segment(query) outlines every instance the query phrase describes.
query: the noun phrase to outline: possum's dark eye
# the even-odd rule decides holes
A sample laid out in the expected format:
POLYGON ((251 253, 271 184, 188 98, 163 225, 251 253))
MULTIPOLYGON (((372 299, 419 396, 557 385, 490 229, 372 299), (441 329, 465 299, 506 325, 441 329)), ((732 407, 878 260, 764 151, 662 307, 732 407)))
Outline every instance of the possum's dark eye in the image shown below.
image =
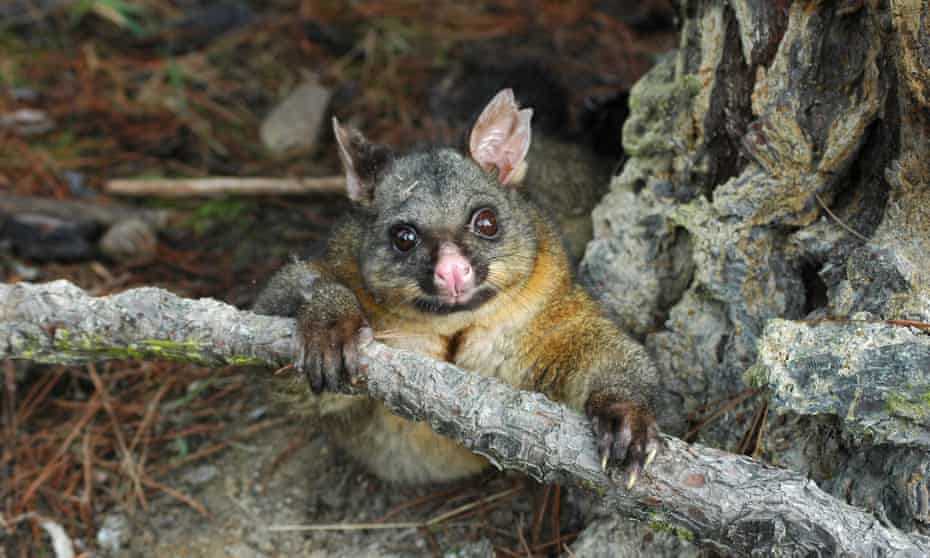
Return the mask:
POLYGON ((471 221, 471 228, 474 233, 481 237, 490 239, 496 237, 499 230, 496 215, 492 209, 488 208, 478 209, 472 216, 471 221))
POLYGON ((390 234, 394 248, 401 252, 407 252, 414 248, 419 242, 419 237, 416 229, 408 225, 394 225, 390 230, 390 234))

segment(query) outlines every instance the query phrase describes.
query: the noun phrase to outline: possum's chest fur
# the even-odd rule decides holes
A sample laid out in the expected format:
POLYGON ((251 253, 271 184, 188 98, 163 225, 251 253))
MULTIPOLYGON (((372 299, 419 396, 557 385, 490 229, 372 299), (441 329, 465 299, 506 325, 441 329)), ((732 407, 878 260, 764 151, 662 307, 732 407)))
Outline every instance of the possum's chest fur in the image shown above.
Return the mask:
POLYGON ((517 332, 471 328, 462 331, 451 337, 447 355, 447 360, 466 370, 486 376, 493 377, 518 387, 520 378, 525 369, 525 365, 521 365, 517 332))
POLYGON ((438 360, 452 363, 462 369, 485 376, 493 377, 515 386, 519 385, 520 377, 527 367, 520 361, 519 332, 512 328, 482 328, 471 326, 462 329, 450 335, 442 335, 425 333, 401 335, 385 340, 388 345, 428 355, 438 360))

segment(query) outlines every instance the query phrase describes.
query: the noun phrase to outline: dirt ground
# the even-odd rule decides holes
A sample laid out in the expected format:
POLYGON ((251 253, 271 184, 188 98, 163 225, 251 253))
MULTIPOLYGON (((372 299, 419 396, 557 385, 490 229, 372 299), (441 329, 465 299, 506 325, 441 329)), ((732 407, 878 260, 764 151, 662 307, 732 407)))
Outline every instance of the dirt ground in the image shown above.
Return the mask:
MULTIPOLYGON (((466 483, 446 486, 406 487, 387 484, 366 473, 327 443, 326 436, 303 424, 285 424, 231 447, 216 458, 182 469, 165 482, 191 496, 212 512, 207 520, 191 508, 168 497, 158 498, 146 512, 129 515, 116 510, 103 524, 128 525, 123 532, 128 542, 112 555, 188 557, 329 556, 339 557, 432 555, 455 556, 488 556, 496 547, 499 554, 535 552, 541 554, 570 543, 583 524, 579 506, 591 505, 583 494, 562 490, 558 535, 553 535, 551 498, 545 515, 537 518, 546 489, 520 476, 497 473, 466 483), (318 530, 287 530, 310 526, 318 530)), ((253 412, 263 410, 263 394, 256 394, 253 412)), ((244 419, 240 428, 247 428, 251 422, 244 419)))

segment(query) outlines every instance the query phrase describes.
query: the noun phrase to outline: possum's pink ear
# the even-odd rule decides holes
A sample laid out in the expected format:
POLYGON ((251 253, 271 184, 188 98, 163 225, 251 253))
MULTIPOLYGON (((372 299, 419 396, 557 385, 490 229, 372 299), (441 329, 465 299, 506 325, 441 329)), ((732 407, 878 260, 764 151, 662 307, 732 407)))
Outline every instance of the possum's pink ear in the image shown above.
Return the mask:
POLYGON ((344 169, 346 177, 346 187, 348 196, 352 201, 365 206, 370 205, 374 198, 374 192, 376 184, 391 163, 392 153, 388 148, 368 141, 361 132, 351 127, 343 127, 334 116, 332 123, 339 153, 344 169))
POLYGON ((500 184, 517 185, 522 179, 526 169, 525 159, 530 145, 532 109, 519 109, 511 89, 504 89, 497 93, 484 109, 472 129, 469 142, 470 156, 486 171, 497 168, 500 184))

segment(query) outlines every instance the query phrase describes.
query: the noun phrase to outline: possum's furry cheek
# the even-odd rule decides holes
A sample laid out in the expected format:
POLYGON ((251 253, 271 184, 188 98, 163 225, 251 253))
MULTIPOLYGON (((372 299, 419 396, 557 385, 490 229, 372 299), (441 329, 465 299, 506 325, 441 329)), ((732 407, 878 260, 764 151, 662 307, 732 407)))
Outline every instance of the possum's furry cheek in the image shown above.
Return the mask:
POLYGON ((488 267, 486 282, 498 289, 504 289, 508 287, 511 280, 510 275, 502 264, 496 264, 492 263, 488 267))
POLYGON ((488 265, 488 269, 486 282, 492 285, 499 290, 504 290, 514 286, 529 276, 532 270, 531 266, 516 265, 512 262, 493 261, 488 265))

